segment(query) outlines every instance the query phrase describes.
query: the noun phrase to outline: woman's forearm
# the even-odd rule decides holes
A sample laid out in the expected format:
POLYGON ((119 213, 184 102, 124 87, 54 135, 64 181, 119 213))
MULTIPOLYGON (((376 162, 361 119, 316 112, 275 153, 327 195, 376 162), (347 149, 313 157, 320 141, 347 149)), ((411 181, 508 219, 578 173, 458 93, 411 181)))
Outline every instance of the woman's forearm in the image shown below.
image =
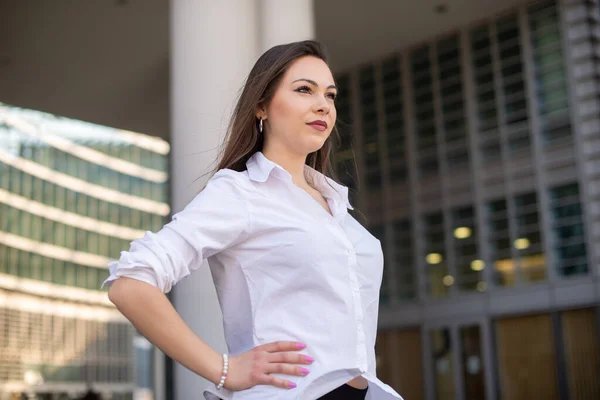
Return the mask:
POLYGON ((152 343, 173 359, 197 374, 214 383, 219 383, 222 371, 222 356, 204 342, 188 327, 167 298, 160 290, 149 284, 135 279, 122 277, 113 282, 109 290, 109 298, 129 321, 152 343))

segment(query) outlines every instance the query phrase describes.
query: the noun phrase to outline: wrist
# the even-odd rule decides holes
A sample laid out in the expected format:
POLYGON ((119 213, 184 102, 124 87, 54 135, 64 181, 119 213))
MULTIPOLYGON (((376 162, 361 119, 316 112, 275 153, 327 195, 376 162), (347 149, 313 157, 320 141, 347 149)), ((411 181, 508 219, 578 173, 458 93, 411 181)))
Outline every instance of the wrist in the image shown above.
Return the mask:
POLYGON ((223 367, 221 375, 220 380, 217 386, 217 390, 219 390, 223 388, 225 384, 228 374, 228 369, 229 363, 228 358, 229 360, 228 354, 224 353, 226 354, 222 354, 223 362, 223 367))
POLYGON ((222 374, 223 370, 223 359, 222 355, 216 352, 212 352, 211 357, 209 364, 209 370, 207 375, 205 378, 216 385, 218 385, 221 379, 222 374))

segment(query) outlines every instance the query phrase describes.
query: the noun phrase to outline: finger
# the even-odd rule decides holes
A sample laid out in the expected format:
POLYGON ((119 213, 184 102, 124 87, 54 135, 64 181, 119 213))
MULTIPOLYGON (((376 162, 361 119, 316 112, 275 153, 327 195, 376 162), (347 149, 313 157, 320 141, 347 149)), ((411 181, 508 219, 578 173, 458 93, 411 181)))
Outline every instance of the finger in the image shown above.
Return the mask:
POLYGON ((310 371, 306 368, 299 366, 289 364, 279 363, 271 363, 267 364, 265 373, 269 374, 273 374, 272 373, 288 375, 302 376, 306 376, 310 371))
POLYGON ((271 363, 276 363, 299 364, 311 364, 315 360, 311 357, 307 356, 303 354, 299 354, 295 352, 278 352, 274 353, 269 353, 267 357, 267 361, 271 363))
POLYGON ((288 380, 281 379, 270 375, 264 375, 261 381, 261 384, 271 385, 273 386, 282 388, 287 389, 292 389, 296 387, 295 383, 288 380))
POLYGON ((302 343, 294 341, 276 341, 278 342, 273 342, 258 346, 263 350, 271 353, 275 352, 292 351, 296 351, 304 349, 306 345, 302 343))

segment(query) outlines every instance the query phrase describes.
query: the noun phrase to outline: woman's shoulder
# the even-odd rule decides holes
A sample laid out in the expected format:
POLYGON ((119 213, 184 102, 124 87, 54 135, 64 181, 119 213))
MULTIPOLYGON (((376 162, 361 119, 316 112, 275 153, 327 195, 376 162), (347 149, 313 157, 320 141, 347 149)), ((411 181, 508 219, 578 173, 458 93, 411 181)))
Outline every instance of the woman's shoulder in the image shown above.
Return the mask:
POLYGON ((254 189, 250 182, 249 178, 243 172, 239 172, 229 169, 221 169, 212 175, 198 193, 192 198, 187 207, 194 209, 199 208, 205 208, 209 207, 215 209, 223 207, 236 208, 246 208, 245 203, 252 197, 250 194, 254 189))
POLYGON ((244 191, 252 191, 255 189, 250 180, 246 171, 237 171, 225 168, 217 171, 208 181, 206 187, 207 188, 211 187, 212 189, 237 192, 241 190, 244 191))

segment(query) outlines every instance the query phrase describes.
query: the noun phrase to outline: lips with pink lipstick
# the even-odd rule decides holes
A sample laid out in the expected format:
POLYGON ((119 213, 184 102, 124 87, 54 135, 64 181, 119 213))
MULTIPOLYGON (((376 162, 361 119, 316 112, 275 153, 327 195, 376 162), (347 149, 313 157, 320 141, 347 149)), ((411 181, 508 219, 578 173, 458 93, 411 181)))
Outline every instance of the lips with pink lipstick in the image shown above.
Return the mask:
POLYGON ((327 129, 328 125, 325 121, 320 120, 316 120, 308 123, 306 124, 317 130, 323 132, 321 131, 325 131, 327 129))

